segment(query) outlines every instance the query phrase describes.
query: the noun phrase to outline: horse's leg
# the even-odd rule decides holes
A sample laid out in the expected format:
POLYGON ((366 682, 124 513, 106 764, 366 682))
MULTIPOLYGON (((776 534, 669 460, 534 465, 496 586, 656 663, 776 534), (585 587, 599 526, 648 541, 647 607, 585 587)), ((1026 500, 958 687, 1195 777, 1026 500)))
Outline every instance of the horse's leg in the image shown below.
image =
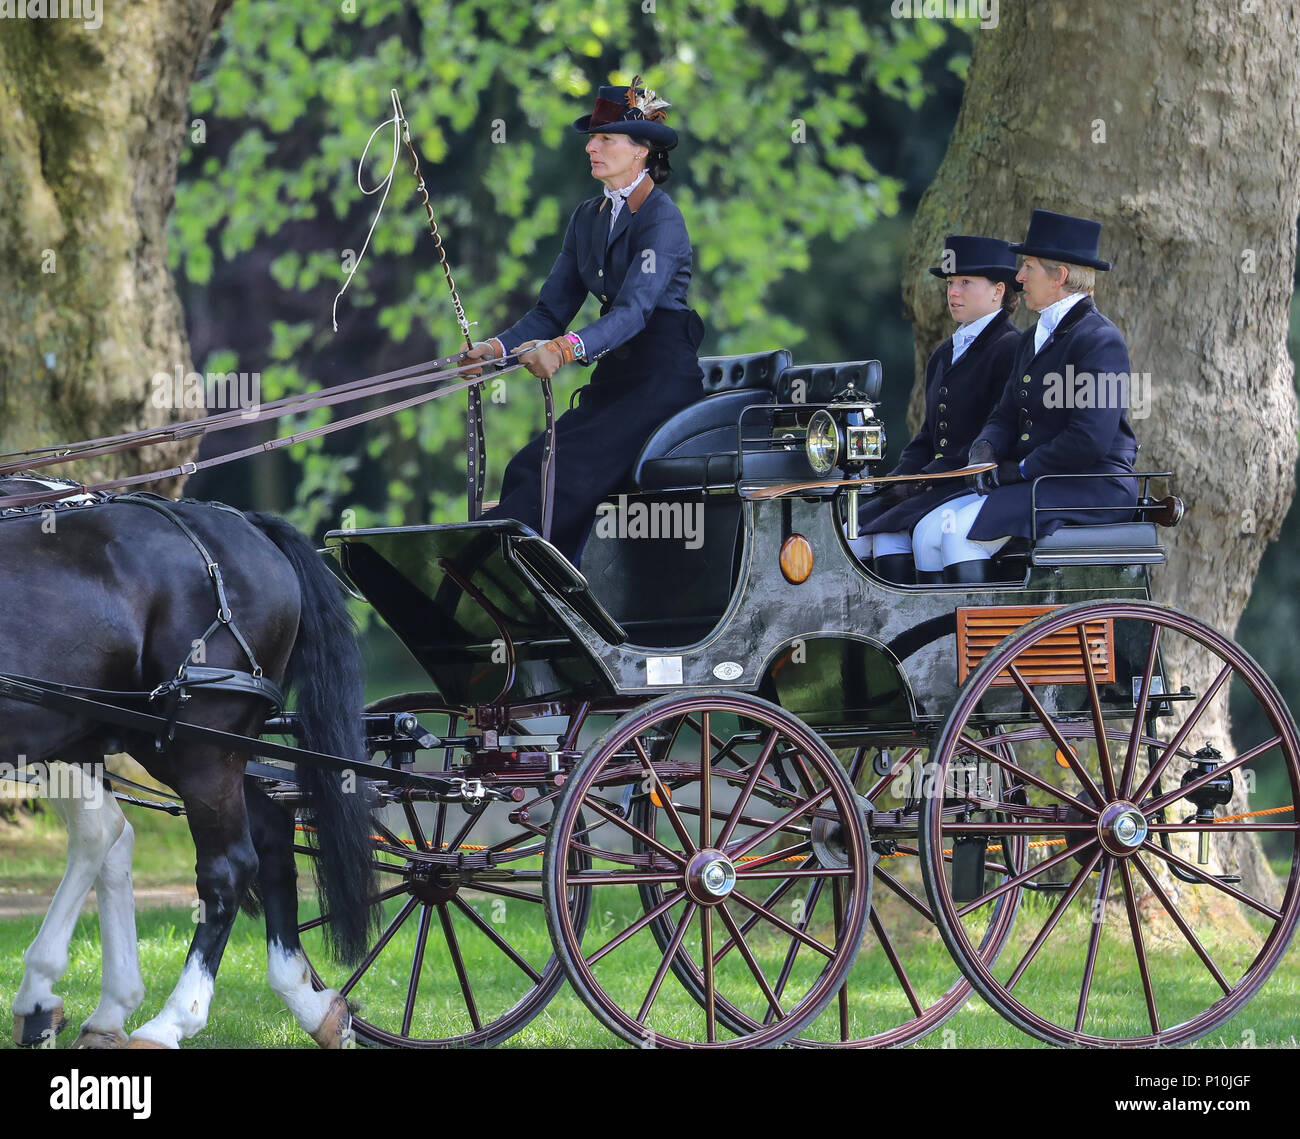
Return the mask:
POLYGON ((172 785, 186 805, 188 822, 196 847, 196 876, 200 907, 196 930, 179 982, 157 1015, 131 1034, 128 1048, 175 1048, 206 1025, 216 975, 241 900, 259 865, 251 839, 243 794, 244 756, 205 747, 190 749, 174 761, 172 785))
MULTIPOLYGON (((74 1048, 117 1048, 126 1045, 125 1022, 143 1000, 144 990, 139 964, 132 877, 133 829, 124 816, 121 832, 103 860, 95 886, 98 901, 102 951, 102 978, 99 1004, 82 1026, 74 1048)), ((106 792, 106 809, 121 815, 121 809, 114 797, 106 792)))
POLYGON ((67 970, 69 943, 82 907, 109 851, 119 839, 127 822, 90 767, 72 761, 50 765, 49 802, 68 830, 67 866, 37 935, 24 955, 24 974, 13 1003, 14 1039, 20 1045, 48 1044, 65 1025, 62 1000, 54 994, 54 986, 67 970))
POLYGON ((252 834, 259 860, 259 873, 266 924, 268 955, 268 979, 271 988, 280 996, 299 1024, 322 1048, 335 1049, 350 1046, 353 1041, 350 1012, 345 999, 335 990, 314 991, 309 966, 301 947, 298 931, 296 876, 293 847, 294 821, 292 809, 268 799, 260 790, 251 787, 245 790, 252 834))

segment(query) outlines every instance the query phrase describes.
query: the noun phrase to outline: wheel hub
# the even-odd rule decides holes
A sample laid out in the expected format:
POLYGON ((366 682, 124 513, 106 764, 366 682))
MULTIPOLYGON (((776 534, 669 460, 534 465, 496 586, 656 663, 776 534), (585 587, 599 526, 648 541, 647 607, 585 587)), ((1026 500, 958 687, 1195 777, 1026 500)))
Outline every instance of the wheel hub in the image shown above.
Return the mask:
POLYGON ((426 904, 435 904, 449 901, 456 896, 461 886, 459 876, 455 874, 447 875, 439 871, 431 871, 421 868, 410 873, 408 880, 408 889, 411 895, 426 904))
POLYGON ((1102 847, 1112 855, 1126 857, 1134 853, 1145 841, 1149 832, 1149 824, 1146 818, 1134 804, 1124 801, 1115 801, 1105 807, 1098 818, 1098 834, 1102 847))
POLYGON ((702 905, 716 905, 725 899, 732 891, 736 883, 736 871, 730 859, 719 850, 704 849, 697 852, 691 859, 686 869, 685 888, 692 900, 702 905))

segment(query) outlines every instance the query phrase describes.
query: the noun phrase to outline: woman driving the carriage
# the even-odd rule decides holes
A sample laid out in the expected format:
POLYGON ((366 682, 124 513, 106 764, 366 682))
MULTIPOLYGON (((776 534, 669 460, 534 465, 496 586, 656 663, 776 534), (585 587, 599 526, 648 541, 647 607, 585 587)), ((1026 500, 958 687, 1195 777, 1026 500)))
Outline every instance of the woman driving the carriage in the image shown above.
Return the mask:
MULTIPOLYGON (((1009 318, 1020 298, 1015 257, 1008 242, 984 236, 948 235, 940 265, 929 268, 931 274, 946 281, 947 305, 958 327, 931 355, 926 367, 924 422, 902 454, 891 475, 946 472, 966 466, 969 447, 1003 390, 1020 334, 1009 318)), ((872 556, 872 569, 886 580, 902 584, 941 582, 940 566, 914 564, 911 528, 935 506, 966 493, 949 479, 926 491, 917 482, 895 482, 863 504, 859 512, 859 538, 853 544, 859 557, 872 556)))
POLYGON ((1018 275, 1027 305, 1040 313, 1038 323, 1021 334, 1010 375, 998 403, 971 446, 968 462, 998 464, 976 477, 976 490, 935 508, 917 524, 912 541, 918 569, 942 565, 944 582, 977 583, 997 580, 991 559, 1013 538, 1036 540, 1067 524, 1100 524, 1129 521, 1138 501, 1137 481, 1132 476, 1138 446, 1127 416, 1129 353, 1122 333, 1093 303, 1095 273, 1112 267, 1098 257, 1100 223, 1035 208, 1024 241, 1009 247, 1025 259, 1018 275), (1034 514, 1033 480, 1046 475, 1077 476, 1048 479, 1039 486, 1034 514))
MULTIPOLYGON (((603 194, 580 203, 570 219, 561 250, 533 308, 512 326, 471 350, 466 359, 487 360, 517 353, 531 374, 547 379, 567 363, 595 364, 590 383, 579 390, 579 403, 556 421, 555 495, 551 541, 575 563, 599 503, 624 481, 642 444, 658 424, 703 395, 698 351, 704 323, 687 303, 693 253, 682 213, 660 187, 670 175, 667 151, 677 144, 677 133, 665 123, 664 101, 639 86, 639 75, 630 87, 601 86, 592 113, 575 121, 573 129, 589 137, 585 148, 592 177, 605 184, 603 194), (600 316, 577 332, 565 331, 591 293, 600 301, 600 316)), ((517 519, 541 531, 541 457, 545 440, 540 434, 513 457, 505 470, 499 503, 483 517, 517 519)))

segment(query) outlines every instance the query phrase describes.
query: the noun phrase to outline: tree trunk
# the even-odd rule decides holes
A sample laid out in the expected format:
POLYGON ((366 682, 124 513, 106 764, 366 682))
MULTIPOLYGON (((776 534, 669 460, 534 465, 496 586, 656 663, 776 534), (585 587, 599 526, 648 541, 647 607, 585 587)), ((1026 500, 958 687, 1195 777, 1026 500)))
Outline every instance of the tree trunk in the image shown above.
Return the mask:
MULTIPOLYGON (((1233 635, 1267 543, 1276 538, 1295 491, 1298 410, 1286 342, 1300 203, 1300 6, 1293 2, 1148 6, 1108 0, 1083 5, 1052 2, 1003 5, 997 29, 978 32, 963 104, 943 165, 917 211, 904 277, 904 298, 915 323, 917 383, 912 402, 915 419, 925 359, 952 329, 940 289, 927 274, 950 231, 1022 240, 1033 206, 1084 216, 1102 222, 1101 253, 1115 268, 1098 276, 1096 304, 1127 336, 1133 371, 1151 373, 1150 418, 1134 418, 1141 470, 1172 470, 1189 515, 1177 529, 1162 531, 1169 563, 1152 574, 1154 595, 1233 635)), ((1207 738, 1231 755, 1225 699, 1192 735, 1192 750, 1207 738)), ((1211 679, 1196 659, 1165 659, 1173 683, 1202 693, 1211 679)), ((1244 888, 1255 892, 1270 872, 1257 852, 1243 852, 1244 888)), ((1233 810, 1242 810, 1241 780, 1233 810)))
MULTIPOLYGON (((201 414, 201 410, 156 405, 154 375, 193 371, 182 316, 166 261, 166 222, 172 206, 178 163, 188 126, 185 115, 194 67, 231 0, 155 0, 139 6, 101 5, 102 26, 89 29, 81 19, 9 19, 0 21, 0 180, 8 200, 0 216, 0 257, 7 269, 0 297, 0 450, 8 451, 153 426, 201 414)), ((49 469, 85 482, 166 466, 192 456, 196 443, 191 441, 49 469)))

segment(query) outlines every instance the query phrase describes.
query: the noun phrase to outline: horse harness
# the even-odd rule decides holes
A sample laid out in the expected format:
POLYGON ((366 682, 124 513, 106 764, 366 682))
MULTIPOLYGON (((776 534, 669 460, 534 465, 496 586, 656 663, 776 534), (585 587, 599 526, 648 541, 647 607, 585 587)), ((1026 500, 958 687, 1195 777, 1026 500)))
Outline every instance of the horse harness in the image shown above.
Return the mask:
MULTIPOLYGON (((75 503, 60 504, 61 509, 70 510, 109 503, 122 503, 146 507, 165 517, 181 531, 202 558, 213 589, 217 609, 215 617, 181 661, 174 676, 148 691, 124 692, 64 684, 50 686, 67 694, 93 699, 160 703, 165 724, 155 737, 155 750, 166 755, 174 741, 176 725, 181 711, 192 697, 191 689, 227 692, 258 697, 270 704, 268 715, 275 715, 285 707, 284 695, 277 685, 266 677, 250 643, 236 624, 227 595, 219 563, 193 528, 171 508, 171 501, 144 491, 117 495, 105 494, 75 503), (203 659, 209 639, 223 627, 232 637, 247 660, 249 671, 195 664, 195 658, 203 659)), ((42 503, 0 509, 0 518, 34 514, 42 510, 42 503)), ((235 508, 219 503, 207 504, 243 517, 235 508)))

